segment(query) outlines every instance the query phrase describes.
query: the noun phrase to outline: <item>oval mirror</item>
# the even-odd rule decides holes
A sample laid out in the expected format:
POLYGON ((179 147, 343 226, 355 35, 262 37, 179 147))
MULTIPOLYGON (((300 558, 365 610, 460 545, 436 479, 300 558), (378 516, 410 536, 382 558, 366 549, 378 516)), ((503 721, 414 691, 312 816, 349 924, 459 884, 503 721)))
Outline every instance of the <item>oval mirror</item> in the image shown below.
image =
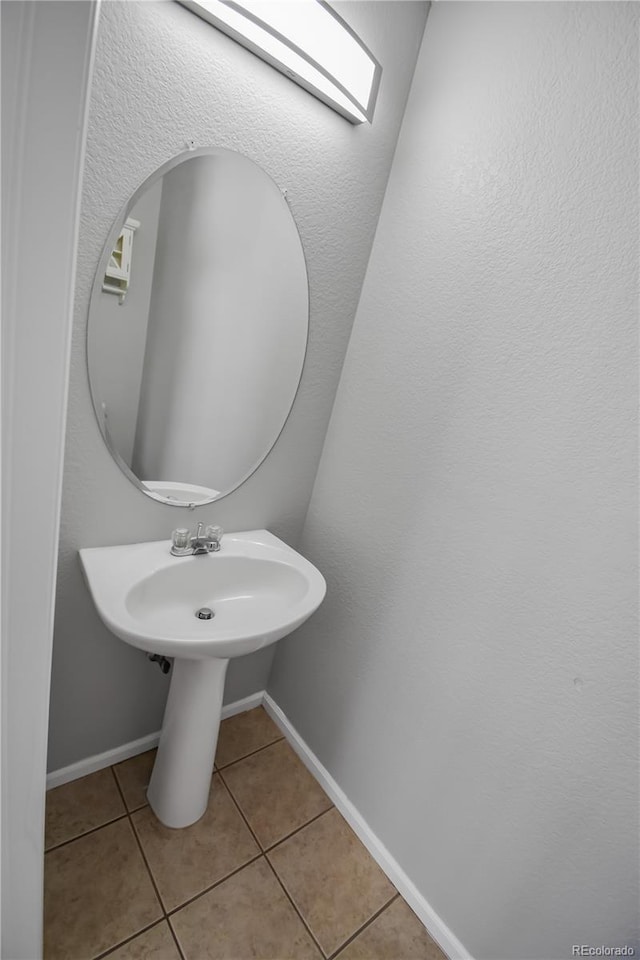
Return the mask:
POLYGON ((113 227, 100 260, 90 302, 88 326, 88 368, 93 403, 103 438, 120 468, 143 493, 168 504, 186 506, 210 502, 231 492, 253 473, 271 450, 287 419, 299 384, 308 335, 308 289, 305 259, 295 223, 281 190, 258 165, 230 150, 207 148, 179 155, 154 173, 136 192, 113 227))

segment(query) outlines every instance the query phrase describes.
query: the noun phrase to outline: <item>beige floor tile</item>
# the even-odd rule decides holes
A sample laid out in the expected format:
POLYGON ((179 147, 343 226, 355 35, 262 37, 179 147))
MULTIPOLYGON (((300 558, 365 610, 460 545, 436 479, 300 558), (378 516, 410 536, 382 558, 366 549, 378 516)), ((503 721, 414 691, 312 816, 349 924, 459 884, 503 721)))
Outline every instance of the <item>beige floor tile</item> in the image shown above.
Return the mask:
POLYGON ((147 804, 146 793, 157 751, 153 749, 122 762, 113 767, 128 810, 133 811, 147 804))
POLYGON ((338 812, 332 809, 272 850, 268 856, 292 898, 326 954, 332 953, 395 894, 395 889, 338 812))
POLYGON ((213 778, 208 807, 203 817, 195 824, 187 828, 175 830, 163 826, 157 819, 150 808, 146 807, 132 814, 133 822, 166 909, 172 910, 244 864, 258 853, 259 849, 217 773, 213 778))
POLYGON ((446 956, 428 934, 414 913, 402 899, 398 898, 341 952, 335 960, 447 960, 446 956))
POLYGON ((45 880, 44 953, 46 960, 88 960, 140 931, 163 914, 128 819, 122 819, 49 852, 45 857, 45 880))
POLYGON ((246 756, 256 750, 282 738, 282 734, 262 706, 236 715, 221 722, 215 761, 218 768, 246 756))
POLYGON ((283 740, 275 743, 258 752, 224 769, 221 774, 263 847, 271 846, 319 814, 331 807, 331 801, 308 771, 287 742, 283 740))
POLYGON ((107 768, 48 791, 46 797, 46 817, 45 850, 55 846, 111 821, 125 814, 125 810, 111 770, 107 768))
POLYGON ((321 960, 321 955, 266 862, 261 858, 171 916, 171 922, 187 960, 287 960, 321 960))
POLYGON ((182 960, 167 922, 164 921, 108 954, 108 960, 182 960))

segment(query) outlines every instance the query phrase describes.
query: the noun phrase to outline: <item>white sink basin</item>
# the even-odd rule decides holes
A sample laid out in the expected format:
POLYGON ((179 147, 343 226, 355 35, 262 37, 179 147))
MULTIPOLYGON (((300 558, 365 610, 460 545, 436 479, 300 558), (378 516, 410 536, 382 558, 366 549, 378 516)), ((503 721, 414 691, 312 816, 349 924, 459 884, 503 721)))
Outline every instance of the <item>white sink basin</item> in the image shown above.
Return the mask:
POLYGON ((81 561, 87 583, 100 617, 108 628, 122 640, 141 649, 166 656, 199 659, 210 657, 228 658, 252 652, 283 637, 305 621, 321 603, 326 590, 324 578, 312 564, 283 542, 265 530, 224 535, 220 552, 199 556, 175 557, 170 554, 170 542, 166 541, 79 550, 81 561), (213 619, 204 620, 196 618, 196 610, 209 607, 214 613, 213 619))
POLYGON ((200 818, 206 810, 217 741, 228 658, 251 653, 281 638, 303 623, 321 604, 327 588, 323 577, 311 563, 266 530, 223 535, 219 552, 198 556, 172 557, 169 541, 80 549, 81 564, 90 593, 103 623, 120 639, 142 650, 174 658, 170 685, 159 747, 147 795, 156 816, 169 827, 186 827, 200 818), (199 619, 195 613, 204 606, 214 613, 212 619, 199 619))

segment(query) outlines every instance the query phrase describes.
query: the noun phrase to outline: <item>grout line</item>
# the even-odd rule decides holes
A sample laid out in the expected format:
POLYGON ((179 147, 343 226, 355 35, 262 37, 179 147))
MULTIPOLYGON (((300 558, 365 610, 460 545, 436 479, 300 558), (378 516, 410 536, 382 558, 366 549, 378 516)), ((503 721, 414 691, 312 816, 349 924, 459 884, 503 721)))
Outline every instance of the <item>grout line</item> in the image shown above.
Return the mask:
POLYGON ((122 789, 120 785, 120 781, 115 769, 115 764, 111 764, 108 769, 112 772, 111 773, 116 785, 119 793, 126 810, 128 811, 128 806, 126 803, 122 789))
POLYGON ((218 775, 226 788, 260 848, 264 853, 268 853, 281 843, 289 839, 302 830, 307 826, 334 808, 334 804, 325 793, 329 806, 303 823, 268 846, 264 846, 255 833, 248 820, 238 800, 236 799, 231 787, 225 780, 223 770, 219 770, 218 775))
POLYGON ((186 960, 186 956, 182 949, 181 945, 171 923, 170 919, 167 915, 166 921, 171 935, 176 946, 177 951, 179 956, 182 960, 186 960))
POLYGON ((283 892, 307 931, 320 952, 322 957, 326 958, 327 956, 306 920, 275 869, 269 858, 265 855, 265 859, 283 892))
MULTIPOLYGON (((163 914, 163 918, 167 919, 167 914, 164 903, 159 891, 154 877, 132 819, 131 814, 127 811, 127 816, 129 824, 146 868, 163 914)), ((124 796, 112 765, 111 770, 124 803, 124 796)))
POLYGON ((276 743, 286 739, 283 735, 242 756, 235 759, 224 764, 215 766, 215 771, 218 772, 242 761, 272 746, 276 743))
POLYGON ((145 865, 151 880, 151 882, 157 897, 165 919, 168 916, 164 902, 161 896, 151 869, 139 837, 136 830, 131 817, 129 817, 130 825, 145 865))
POLYGON ((112 952, 129 943, 133 940, 157 926, 166 921, 166 917, 161 917, 130 936, 114 945, 110 946, 106 951, 99 954, 92 958, 92 960, 102 960, 110 955, 112 952))
POLYGON ((129 814, 128 807, 126 802, 124 796, 118 777, 115 771, 114 765, 111 765, 108 769, 110 770, 118 792, 124 806, 126 813, 129 814))
POLYGON ((233 794, 227 785, 223 777, 221 771, 219 774, 220 780, 224 788, 230 797, 234 805, 240 814, 244 822, 258 846, 259 850, 264 853, 263 847, 252 827, 233 794))
POLYGON ((132 809, 130 809, 128 804, 125 799, 123 790, 117 773, 115 769, 115 765, 113 765, 107 769, 111 770, 114 779, 126 811, 128 815, 130 815, 138 810, 143 808, 149 805, 146 800, 141 804, 132 809))
POLYGON ((125 813, 106 821, 98 826, 89 829, 73 837, 56 844, 50 847, 45 850, 45 856, 50 853, 74 842, 80 839, 95 833, 103 828, 126 818, 129 814, 125 813))
POLYGON ((333 803, 326 809, 315 815, 303 824, 292 831, 288 834, 279 839, 269 846, 264 849, 265 854, 271 852, 278 846, 294 836, 328 812, 333 808, 333 803))
MULTIPOLYGON (((283 884, 266 854, 264 858, 283 890, 285 894, 305 928, 320 951, 322 958, 325 954, 306 921, 296 906, 283 884)), ((220 773, 220 779, 249 830, 261 849, 262 846, 245 815, 220 773)))
POLYGON ((378 910, 357 930, 342 943, 326 960, 339 960, 339 954, 350 944, 386 910, 400 895, 397 891, 394 895, 378 910))
POLYGON ((186 900, 175 907, 171 908, 166 915, 168 920, 173 916, 202 896, 210 892, 215 888, 234 876, 242 870, 265 856, 260 852, 253 857, 236 868, 228 874, 220 878, 213 883, 186 900))

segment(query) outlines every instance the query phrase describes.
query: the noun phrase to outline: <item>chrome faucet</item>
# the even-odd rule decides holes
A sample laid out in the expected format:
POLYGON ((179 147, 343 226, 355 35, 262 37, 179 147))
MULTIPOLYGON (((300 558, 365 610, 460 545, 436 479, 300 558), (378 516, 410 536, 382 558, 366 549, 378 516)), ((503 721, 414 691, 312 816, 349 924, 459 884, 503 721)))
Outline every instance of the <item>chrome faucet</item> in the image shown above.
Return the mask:
POLYGON ((220 551, 220 542, 223 535, 223 529, 219 526, 211 525, 207 526, 203 534, 204 524, 199 521, 195 534, 191 536, 187 528, 181 528, 173 531, 172 538, 171 554, 175 556, 202 555, 220 551))

